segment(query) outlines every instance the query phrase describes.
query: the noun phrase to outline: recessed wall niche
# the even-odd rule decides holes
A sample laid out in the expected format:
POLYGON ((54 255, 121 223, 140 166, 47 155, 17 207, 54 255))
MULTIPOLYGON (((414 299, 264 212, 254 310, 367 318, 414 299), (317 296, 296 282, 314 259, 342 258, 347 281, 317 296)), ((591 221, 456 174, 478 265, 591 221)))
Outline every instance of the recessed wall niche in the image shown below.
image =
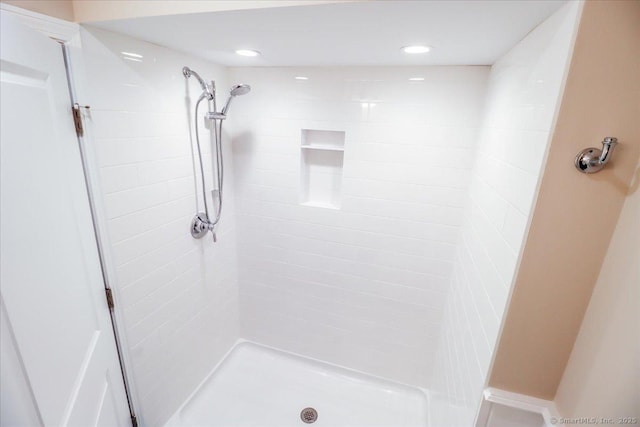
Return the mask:
POLYGON ((345 131, 335 131, 302 129, 301 134, 301 184, 300 201, 301 205, 333 209, 339 209, 341 200, 345 131))

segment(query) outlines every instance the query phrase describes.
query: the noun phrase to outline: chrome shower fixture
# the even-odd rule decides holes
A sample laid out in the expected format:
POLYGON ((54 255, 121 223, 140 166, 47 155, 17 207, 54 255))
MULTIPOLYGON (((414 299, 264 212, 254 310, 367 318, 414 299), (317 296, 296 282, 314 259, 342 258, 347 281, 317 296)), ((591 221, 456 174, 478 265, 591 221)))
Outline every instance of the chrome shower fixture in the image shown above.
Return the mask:
POLYGON ((238 84, 231 88, 229 97, 224 107, 221 112, 216 112, 210 113, 206 116, 210 119, 217 120, 217 119, 222 120, 226 119, 227 114, 232 100, 233 98, 249 93, 251 90, 251 86, 246 84, 238 84))
POLYGON ((227 114, 230 104, 233 98, 246 94, 251 91, 251 86, 244 84, 240 84, 231 88, 229 97, 223 109, 222 110, 222 114, 225 115, 227 114))
POLYGON ((223 203, 223 191, 224 169, 222 142, 222 124, 227 112, 232 98, 248 93, 252 87, 242 84, 233 86, 230 91, 230 96, 221 112, 217 112, 215 82, 206 83, 198 73, 184 65, 182 72, 185 78, 195 77, 202 89, 202 93, 195 104, 194 121, 194 130, 200 174, 200 182, 204 207, 204 212, 199 212, 193 217, 190 227, 190 231, 193 237, 197 239, 203 238, 210 230, 215 243, 217 240, 215 228, 220 221, 223 203), (211 216, 207 200, 207 196, 203 158, 198 129, 198 118, 199 104, 206 99, 207 101, 208 111, 205 116, 208 120, 213 120, 213 133, 215 137, 214 151, 215 157, 214 174, 214 188, 211 193, 213 211, 211 216))
POLYGON ((199 83, 203 91, 203 96, 207 98, 207 99, 211 101, 215 100, 215 84, 213 80, 208 84, 204 81, 198 73, 186 66, 183 66, 182 72, 185 78, 195 77, 199 83))

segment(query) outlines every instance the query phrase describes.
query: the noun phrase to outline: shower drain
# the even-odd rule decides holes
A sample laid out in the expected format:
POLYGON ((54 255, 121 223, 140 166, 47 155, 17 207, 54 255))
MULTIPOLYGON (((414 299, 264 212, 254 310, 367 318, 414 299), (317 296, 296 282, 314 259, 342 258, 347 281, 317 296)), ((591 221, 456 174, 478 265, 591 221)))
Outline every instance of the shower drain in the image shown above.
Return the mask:
POLYGON ((309 424, 313 423, 317 420, 318 416, 317 412, 314 408, 308 407, 302 410, 300 414, 300 417, 303 422, 309 424))

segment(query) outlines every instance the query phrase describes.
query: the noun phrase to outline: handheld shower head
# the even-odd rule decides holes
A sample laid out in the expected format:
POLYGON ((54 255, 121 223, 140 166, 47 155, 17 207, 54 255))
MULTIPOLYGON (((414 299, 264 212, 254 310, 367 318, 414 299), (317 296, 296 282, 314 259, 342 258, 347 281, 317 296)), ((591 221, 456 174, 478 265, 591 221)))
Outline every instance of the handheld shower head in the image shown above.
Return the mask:
POLYGON ((221 111, 222 115, 226 115, 228 111, 231 102, 234 97, 246 94, 251 91, 251 86, 246 84, 239 84, 232 87, 230 91, 230 95, 224 107, 221 111))
POLYGON ((230 91, 230 95, 233 97, 242 95, 246 94, 251 91, 251 86, 246 84, 240 84, 232 87, 230 91))

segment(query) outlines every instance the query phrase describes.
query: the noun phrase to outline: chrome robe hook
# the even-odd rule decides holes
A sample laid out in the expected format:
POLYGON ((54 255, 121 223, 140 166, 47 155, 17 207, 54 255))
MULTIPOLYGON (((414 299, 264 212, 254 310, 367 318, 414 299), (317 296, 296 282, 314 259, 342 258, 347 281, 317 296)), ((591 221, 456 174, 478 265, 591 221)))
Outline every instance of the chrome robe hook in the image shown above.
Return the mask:
POLYGON ((583 150, 579 152, 575 159, 575 166, 577 170, 583 173, 594 173, 600 171, 608 162, 617 143, 617 138, 613 137, 605 137, 602 142, 603 148, 602 150, 592 147, 583 150))

